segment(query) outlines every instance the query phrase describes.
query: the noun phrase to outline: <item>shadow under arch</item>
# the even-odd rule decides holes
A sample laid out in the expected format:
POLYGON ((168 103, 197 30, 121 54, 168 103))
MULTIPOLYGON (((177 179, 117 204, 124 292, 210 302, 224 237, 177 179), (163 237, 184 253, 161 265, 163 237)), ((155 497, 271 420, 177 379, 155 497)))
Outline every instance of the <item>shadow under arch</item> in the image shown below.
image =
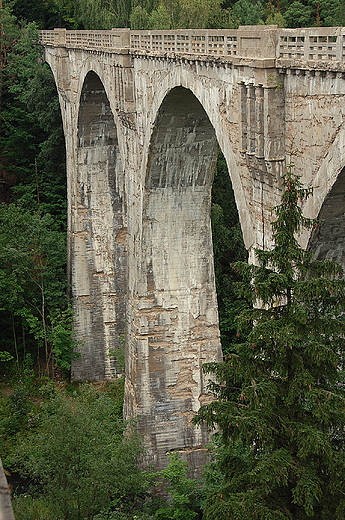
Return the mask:
POLYGON ((71 261, 72 288, 76 318, 76 330, 80 341, 78 349, 81 356, 72 364, 72 376, 74 380, 82 379, 101 380, 108 379, 123 371, 123 367, 117 362, 121 357, 122 344, 121 337, 125 331, 125 296, 127 288, 126 230, 124 228, 124 203, 118 185, 118 171, 120 167, 120 157, 116 125, 107 95, 99 76, 91 70, 86 76, 81 92, 77 128, 76 174, 70 233, 72 250, 71 261))
POLYGON ((191 91, 183 87, 175 87, 164 98, 157 115, 154 129, 151 139, 148 167, 145 184, 147 188, 153 187, 157 188, 211 185, 217 158, 218 144, 214 129, 202 105, 191 91))
POLYGON ((345 232, 345 166, 341 171, 331 190, 327 195, 322 205, 317 218, 320 222, 319 226, 313 231, 308 244, 308 250, 313 253, 315 260, 321 260, 325 259, 335 261, 342 265, 345 270, 345 250, 344 246, 345 232))
POLYGON ((179 451, 189 462, 192 470, 199 471, 203 463, 208 436, 206 428, 192 425, 191 420, 202 404, 209 402, 213 398, 207 388, 208 381, 202 369, 204 363, 222 360, 213 259, 212 235, 210 218, 212 182, 218 156, 218 144, 214 129, 202 105, 191 91, 183 87, 174 87, 165 97, 158 111, 150 143, 145 181, 143 220, 143 258, 145 263, 147 308, 143 324, 147 333, 143 349, 141 370, 145 388, 135 395, 139 417, 138 428, 146 437, 146 448, 156 469, 166 466, 166 452, 179 451))

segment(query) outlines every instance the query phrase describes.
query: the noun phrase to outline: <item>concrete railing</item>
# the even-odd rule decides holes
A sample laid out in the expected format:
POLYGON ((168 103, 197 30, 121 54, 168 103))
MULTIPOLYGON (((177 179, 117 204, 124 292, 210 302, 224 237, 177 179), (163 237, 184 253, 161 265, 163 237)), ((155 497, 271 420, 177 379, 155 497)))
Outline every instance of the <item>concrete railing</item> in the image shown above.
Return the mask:
POLYGON ((50 31, 40 31, 40 44, 47 46, 59 46, 71 48, 79 48, 104 50, 129 48, 130 38, 130 29, 114 29, 106 31, 70 30, 62 29, 58 28, 50 31))
POLYGON ((233 56, 238 54, 238 30, 218 31, 220 30, 171 30, 169 31, 131 31, 130 38, 130 47, 135 51, 171 52, 178 53, 217 56, 233 56))
POLYGON ((277 30, 278 35, 277 58, 286 59, 296 59, 308 61, 310 60, 325 61, 345 61, 345 27, 325 27, 323 28, 284 29, 277 30))
POLYGON ((139 53, 170 53, 226 57, 252 58, 263 59, 275 59, 331 61, 345 61, 345 27, 306 28, 296 29, 280 29, 275 26, 243 26, 236 30, 192 30, 146 31, 132 31, 128 29, 113 29, 109 31, 68 31, 64 29, 55 29, 51 31, 40 31, 40 44, 47 46, 61 46, 71 48, 78 48, 104 50, 118 50, 139 53))

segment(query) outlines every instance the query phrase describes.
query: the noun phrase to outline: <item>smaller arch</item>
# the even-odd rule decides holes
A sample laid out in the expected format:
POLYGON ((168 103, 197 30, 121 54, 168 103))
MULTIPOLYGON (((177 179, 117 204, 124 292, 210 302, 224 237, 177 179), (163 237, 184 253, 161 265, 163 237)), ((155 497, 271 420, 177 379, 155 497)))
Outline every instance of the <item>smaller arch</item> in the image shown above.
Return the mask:
POLYGON ((84 80, 80 98, 79 114, 77 127, 78 129, 78 148, 105 146, 117 146, 117 132, 113 114, 111 110, 109 100, 102 82, 97 74, 91 70, 87 74, 84 80))
POLYGON ((116 124, 116 114, 113 105, 114 100, 112 99, 112 95, 110 86, 111 80, 114 79, 112 75, 107 72, 107 68, 102 62, 97 59, 97 56, 91 54, 85 59, 79 72, 78 78, 77 97, 77 101, 82 102, 82 94, 85 93, 85 87, 86 83, 90 83, 92 77, 97 77, 103 91, 107 99, 113 113, 114 119, 116 124))
MULTIPOLYGON (((313 196, 309 197, 304 206, 304 213, 307 217, 316 219, 321 217, 322 208, 327 198, 332 191, 338 180, 341 178, 345 162, 345 125, 342 125, 329 148, 318 170, 313 177, 310 183, 314 188, 314 192, 313 196)), ((300 242, 303 247, 309 247, 308 244, 311 244, 311 232, 306 230, 301 233, 300 242)), ((303 164, 301 164, 300 171, 303 171, 303 164)))
POLYGON ((318 216, 320 223, 318 227, 313 231, 309 240, 308 248, 313 254, 316 259, 321 260, 325 259, 335 261, 339 263, 345 268, 345 250, 344 246, 345 242, 345 166, 340 173, 331 190, 327 195, 323 203, 318 216))

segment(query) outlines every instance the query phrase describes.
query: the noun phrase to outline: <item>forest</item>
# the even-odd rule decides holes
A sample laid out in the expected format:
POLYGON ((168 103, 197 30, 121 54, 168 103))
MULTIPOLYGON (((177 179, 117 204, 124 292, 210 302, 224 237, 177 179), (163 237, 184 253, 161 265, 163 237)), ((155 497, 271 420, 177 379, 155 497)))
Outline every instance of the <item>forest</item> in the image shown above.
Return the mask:
POLYGON ((129 430, 122 417, 123 379, 96 384, 69 382, 69 373, 74 354, 73 317, 66 271, 66 226, 67 220, 65 148, 58 98, 52 73, 42 59, 42 50, 37 43, 39 29, 107 29, 126 26, 133 29, 236 28, 240 25, 273 24, 284 27, 343 26, 345 21, 344 0, 269 0, 33 0, 2 0, 0 44, 0 454, 12 488, 13 509, 17 520, 146 520, 239 519, 243 520, 344 519, 345 442, 344 329, 345 289, 342 268, 331 262, 314 262, 307 251, 301 250, 295 238, 302 226, 313 227, 319 223, 303 219, 298 202, 312 196, 312 191, 301 186, 291 164, 287 166, 281 203, 275 210, 273 251, 257 251, 258 265, 249 267, 225 159, 220 152, 213 185, 211 216, 223 362, 206 368, 213 376, 214 403, 202 408, 194 421, 218 427, 210 447, 211 459, 200 482, 189 478, 187 464, 172 453, 168 468, 160 472, 137 467, 144 450, 133 424, 129 430), (156 492, 163 482, 169 496, 156 492))

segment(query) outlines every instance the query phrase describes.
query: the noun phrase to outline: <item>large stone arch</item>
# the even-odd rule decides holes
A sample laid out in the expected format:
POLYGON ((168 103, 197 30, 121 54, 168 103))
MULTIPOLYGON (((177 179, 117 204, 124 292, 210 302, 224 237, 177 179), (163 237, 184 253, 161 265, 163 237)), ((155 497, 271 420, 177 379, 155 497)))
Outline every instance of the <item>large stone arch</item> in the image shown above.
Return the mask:
MULTIPOLYGON (((175 332, 173 342, 181 348, 181 354, 193 344, 193 329, 197 326, 199 339, 210 357, 220 357, 217 307, 213 263, 213 254, 210 215, 212 182, 217 159, 218 145, 214 129, 203 107, 191 91, 183 87, 175 87, 165 96, 157 115, 149 149, 145 182, 143 221, 143 229, 148 291, 163 308, 175 309, 178 314, 179 325, 175 332)), ((195 375, 194 398, 199 399, 204 390, 200 379, 201 388, 197 387, 195 375)), ((199 371, 200 364, 208 356, 204 353, 197 361, 199 371)))
MULTIPOLYGON (((212 88, 205 88, 202 81, 196 82, 194 73, 188 69, 177 66, 178 67, 172 67, 171 72, 163 77, 159 89, 155 91, 150 119, 146 124, 151 126, 152 132, 147 134, 146 138, 150 139, 154 128, 154 123, 157 119, 160 108, 165 98, 174 88, 183 87, 191 91, 203 108, 214 130, 218 144, 225 158, 234 192, 235 200, 237 206, 244 242, 248 252, 256 243, 257 238, 255 231, 257 223, 252 221, 252 212, 249 206, 248 189, 243 181, 243 169, 248 170, 242 160, 239 166, 239 159, 234 152, 233 148, 232 137, 229 133, 226 122, 222 117, 218 102, 215 98, 212 88)), ((238 80, 238 75, 237 71, 232 70, 234 84, 235 86, 238 80)), ((230 95, 235 95, 236 89, 232 88, 230 95)), ((221 91, 215 83, 213 89, 217 90, 221 91)), ((148 150, 150 141, 147 141, 146 145, 148 150)), ((251 176, 247 171, 245 177, 251 176)))
POLYGON ((106 379, 112 377, 124 368, 119 363, 120 355, 115 355, 122 350, 122 336, 125 332, 125 296, 127 292, 127 275, 126 234, 124 228, 124 202, 119 189, 117 172, 121 167, 117 129, 108 97, 101 79, 93 70, 89 70, 85 76, 80 93, 79 111, 77 115, 77 125, 74 187, 72 195, 70 233, 72 293, 74 302, 77 337, 79 341, 78 349, 80 356, 72 365, 72 379, 106 379))
POLYGON ((128 359, 127 374, 126 411, 129 416, 138 415, 138 429, 146 438, 146 446, 157 469, 167 464, 166 453, 172 450, 180 450, 189 461, 192 468, 200 468, 208 438, 206 429, 192 425, 191 420, 200 407, 211 398, 202 369, 203 363, 221 360, 217 305, 213 261, 213 254, 210 215, 212 181, 217 158, 218 146, 215 131, 202 105, 189 89, 179 86, 170 90, 162 101, 156 117, 148 151, 143 192, 141 263, 137 270, 138 281, 136 285, 137 313, 129 348, 131 353, 128 359))

